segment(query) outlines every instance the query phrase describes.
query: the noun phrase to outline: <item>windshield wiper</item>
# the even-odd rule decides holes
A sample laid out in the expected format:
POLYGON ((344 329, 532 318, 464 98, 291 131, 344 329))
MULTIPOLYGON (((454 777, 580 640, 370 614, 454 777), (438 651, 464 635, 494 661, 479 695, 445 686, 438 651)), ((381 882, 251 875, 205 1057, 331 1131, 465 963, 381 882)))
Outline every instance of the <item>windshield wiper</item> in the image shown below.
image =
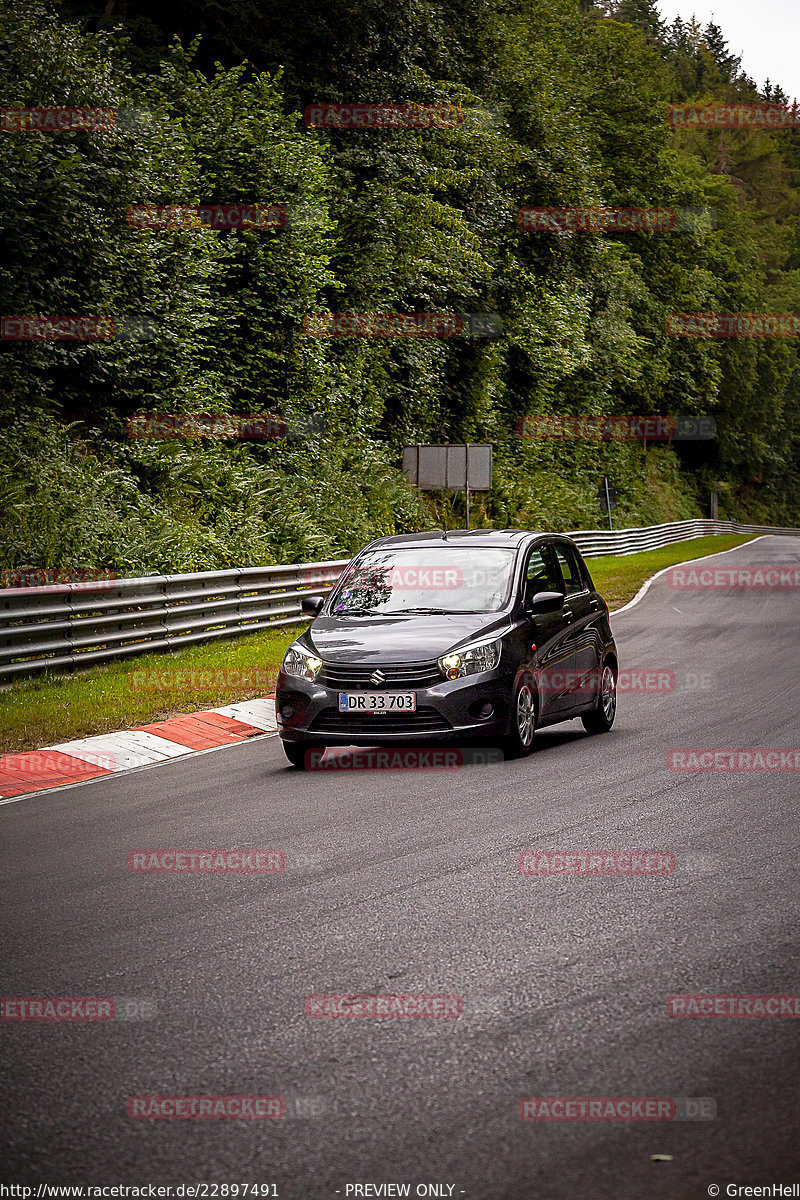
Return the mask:
POLYGON ((379 611, 367 608, 355 607, 334 611, 333 616, 367 615, 372 616, 393 617, 411 614, 456 615, 483 613, 484 610, 451 610, 435 607, 412 607, 400 609, 379 611))
POLYGON ((433 607, 411 607, 395 610, 394 615, 402 615, 406 613, 417 613, 443 615, 457 615, 459 610, 447 610, 443 608, 433 607))

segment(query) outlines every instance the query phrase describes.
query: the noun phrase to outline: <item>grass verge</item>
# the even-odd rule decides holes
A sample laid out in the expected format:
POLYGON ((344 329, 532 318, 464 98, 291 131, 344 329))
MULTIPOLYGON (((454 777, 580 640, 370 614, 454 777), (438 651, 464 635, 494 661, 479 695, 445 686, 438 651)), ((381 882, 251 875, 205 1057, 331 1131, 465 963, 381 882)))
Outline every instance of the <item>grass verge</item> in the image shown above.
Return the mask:
MULTIPOLYGON (((74 739, 163 720, 173 715, 212 708, 273 693, 277 670, 286 647, 306 625, 272 629, 233 640, 190 647, 170 654, 147 654, 69 675, 44 674, 15 683, 0 692, 0 753, 15 753, 74 739)), ((610 556, 588 560, 594 582, 613 610, 631 599, 645 580, 663 567, 737 546, 752 539, 746 536, 726 535, 691 540, 648 552, 621 557, 610 556)))

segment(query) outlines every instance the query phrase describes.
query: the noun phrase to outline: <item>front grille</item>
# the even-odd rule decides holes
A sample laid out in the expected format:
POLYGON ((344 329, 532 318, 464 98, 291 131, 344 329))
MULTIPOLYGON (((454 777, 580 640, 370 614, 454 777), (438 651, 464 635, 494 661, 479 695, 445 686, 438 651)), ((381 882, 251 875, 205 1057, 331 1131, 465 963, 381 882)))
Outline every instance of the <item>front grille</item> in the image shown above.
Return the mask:
POLYGON ((388 664, 356 665, 344 663, 324 663, 317 681, 323 685, 344 691, 351 690, 410 690, 432 686, 444 682, 436 660, 426 662, 411 664, 388 664), (385 677, 384 681, 376 685, 371 683, 370 677, 375 670, 380 670, 385 677))
POLYGON ((412 713, 392 715, 369 715, 354 713, 341 713, 332 706, 321 711, 311 724, 310 731, 317 733, 332 733, 370 736, 374 734, 445 733, 451 731, 452 727, 446 719, 436 710, 430 707, 421 707, 412 713))

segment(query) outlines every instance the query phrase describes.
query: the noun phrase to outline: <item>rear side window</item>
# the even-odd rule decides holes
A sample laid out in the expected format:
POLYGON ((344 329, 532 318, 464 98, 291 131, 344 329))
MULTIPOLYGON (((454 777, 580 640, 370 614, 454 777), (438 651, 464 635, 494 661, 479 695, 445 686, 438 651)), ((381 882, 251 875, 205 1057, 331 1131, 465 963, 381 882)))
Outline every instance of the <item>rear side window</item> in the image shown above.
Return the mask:
POLYGON ((562 545, 555 545, 553 549, 561 569, 564 583, 565 595, 571 595, 584 591, 588 586, 584 579, 578 558, 570 546, 562 545))

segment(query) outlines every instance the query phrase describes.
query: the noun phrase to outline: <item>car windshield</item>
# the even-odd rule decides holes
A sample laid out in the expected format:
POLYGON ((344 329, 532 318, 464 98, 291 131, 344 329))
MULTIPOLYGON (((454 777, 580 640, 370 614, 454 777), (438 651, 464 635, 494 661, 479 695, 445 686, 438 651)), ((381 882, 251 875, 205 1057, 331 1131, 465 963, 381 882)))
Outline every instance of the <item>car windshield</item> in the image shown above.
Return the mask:
POLYGON ((368 552, 358 559, 345 578, 331 610, 336 615, 374 615, 436 613, 495 612, 503 607, 510 593, 514 550, 457 545, 402 549, 390 548, 368 552))

